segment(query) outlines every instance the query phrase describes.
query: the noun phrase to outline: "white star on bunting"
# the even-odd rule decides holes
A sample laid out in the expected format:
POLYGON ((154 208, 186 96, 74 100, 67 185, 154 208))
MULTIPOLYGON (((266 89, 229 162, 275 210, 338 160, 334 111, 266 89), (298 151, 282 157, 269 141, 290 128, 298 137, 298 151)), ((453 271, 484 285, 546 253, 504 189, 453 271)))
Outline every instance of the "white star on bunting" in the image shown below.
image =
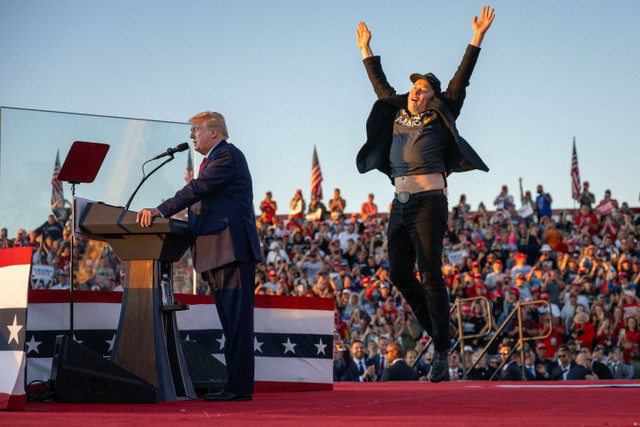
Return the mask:
POLYGON ((283 343, 281 344, 285 346, 284 354, 285 354, 289 351, 291 351, 294 355, 295 353, 294 347, 298 344, 296 343, 291 343, 289 336, 286 343, 283 343))
POLYGON ((22 329, 24 325, 18 325, 17 322, 17 315, 14 315, 13 325, 7 325, 8 330, 9 328, 10 334, 8 344, 12 343, 10 342, 14 340, 15 340, 16 344, 20 345, 19 339, 18 332, 22 329))
POLYGON ((254 337, 254 352, 257 351, 259 351, 261 354, 262 352, 261 346, 265 343, 257 341, 257 337, 254 337))
POLYGON ((222 350, 224 348, 226 340, 224 333, 223 333, 220 339, 215 339, 219 342, 220 346, 220 350, 222 350))
POLYGON ((323 343, 321 338, 320 337, 319 344, 315 344, 315 345, 317 348, 317 354, 319 355, 320 353, 325 354, 325 349, 327 345, 323 343))
POLYGON ((27 348, 27 354, 32 351, 34 351, 39 354, 39 351, 38 346, 43 342, 40 342, 36 341, 34 335, 32 335, 30 341, 26 342, 27 348))
POLYGON ((112 338, 113 339, 107 340, 106 339, 106 343, 110 344, 109 345, 108 351, 111 352, 113 348, 115 341, 116 336, 115 332, 112 338))

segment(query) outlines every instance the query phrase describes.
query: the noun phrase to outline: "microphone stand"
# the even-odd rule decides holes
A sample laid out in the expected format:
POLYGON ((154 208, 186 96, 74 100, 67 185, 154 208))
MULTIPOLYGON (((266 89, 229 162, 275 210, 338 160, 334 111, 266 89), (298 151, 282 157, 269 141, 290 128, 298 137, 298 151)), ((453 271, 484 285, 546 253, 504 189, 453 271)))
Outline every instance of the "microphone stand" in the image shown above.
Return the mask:
POLYGON ((136 194, 142 185, 150 176, 167 163, 175 159, 173 155, 174 154, 170 154, 168 159, 163 162, 149 173, 148 175, 145 175, 144 166, 155 159, 147 160, 142 166, 143 178, 134 191, 124 208, 126 210, 128 210, 133 199, 136 194))

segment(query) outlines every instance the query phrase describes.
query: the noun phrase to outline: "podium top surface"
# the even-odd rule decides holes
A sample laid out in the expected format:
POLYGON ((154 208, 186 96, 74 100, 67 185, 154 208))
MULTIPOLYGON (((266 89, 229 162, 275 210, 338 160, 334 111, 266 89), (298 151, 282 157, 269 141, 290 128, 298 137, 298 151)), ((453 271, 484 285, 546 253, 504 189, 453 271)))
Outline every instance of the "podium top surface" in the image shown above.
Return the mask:
POLYGON ((137 212, 132 211, 128 211, 121 207, 117 207, 98 202, 93 202, 81 199, 77 199, 76 211, 78 220, 77 223, 77 228, 81 233, 85 233, 96 236, 131 235, 156 234, 171 234, 190 238, 191 234, 187 222, 174 219, 157 217, 153 219, 151 227, 141 227, 136 221, 137 212))

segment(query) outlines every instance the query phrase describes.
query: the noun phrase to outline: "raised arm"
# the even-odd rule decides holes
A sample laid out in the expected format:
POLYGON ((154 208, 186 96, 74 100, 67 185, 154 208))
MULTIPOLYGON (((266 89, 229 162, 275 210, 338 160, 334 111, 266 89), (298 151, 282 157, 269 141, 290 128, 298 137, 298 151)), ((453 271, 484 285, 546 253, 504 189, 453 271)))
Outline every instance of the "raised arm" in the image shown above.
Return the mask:
POLYGON ((396 94, 395 90, 388 82, 382 68, 380 58, 379 56, 374 56, 370 47, 371 33, 364 22, 359 22, 357 30, 357 43, 362 53, 363 58, 363 62, 367 71, 368 76, 379 99, 385 98, 396 94))
POLYGON ((445 92, 443 98, 449 108, 453 114, 454 118, 458 117, 466 96, 466 88, 469 84, 469 81, 477 60, 484 35, 491 25, 495 16, 493 9, 489 10, 489 6, 484 6, 482 12, 481 17, 474 17, 472 25, 474 35, 470 44, 467 49, 462 61, 455 74, 449 83, 445 92))
POLYGON ((482 12, 480 19, 476 15, 473 20, 472 27, 474 35, 470 44, 477 47, 480 47, 485 34, 491 25, 495 16, 494 9, 489 10, 489 6, 484 6, 482 12))

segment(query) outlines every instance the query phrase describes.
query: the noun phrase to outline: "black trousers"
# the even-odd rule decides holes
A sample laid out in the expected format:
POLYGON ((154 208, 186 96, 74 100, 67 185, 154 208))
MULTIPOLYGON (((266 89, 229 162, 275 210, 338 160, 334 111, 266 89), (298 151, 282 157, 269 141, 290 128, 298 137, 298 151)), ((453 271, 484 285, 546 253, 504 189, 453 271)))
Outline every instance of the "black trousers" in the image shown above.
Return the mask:
POLYGON ((256 266, 254 262, 235 262, 203 273, 203 278, 207 281, 211 290, 224 333, 225 341, 223 348, 228 375, 228 382, 224 390, 239 394, 253 394, 254 386, 254 289, 256 266))
POLYGON ((443 238, 447 228, 448 207, 447 198, 443 194, 433 195, 414 193, 405 204, 396 199, 393 201, 388 224, 388 251, 391 280, 411 307, 416 319, 433 339, 435 350, 439 352, 448 352, 450 348, 449 327, 449 299, 442 271, 443 238), (416 260, 420 277, 419 281, 414 272, 416 260))

